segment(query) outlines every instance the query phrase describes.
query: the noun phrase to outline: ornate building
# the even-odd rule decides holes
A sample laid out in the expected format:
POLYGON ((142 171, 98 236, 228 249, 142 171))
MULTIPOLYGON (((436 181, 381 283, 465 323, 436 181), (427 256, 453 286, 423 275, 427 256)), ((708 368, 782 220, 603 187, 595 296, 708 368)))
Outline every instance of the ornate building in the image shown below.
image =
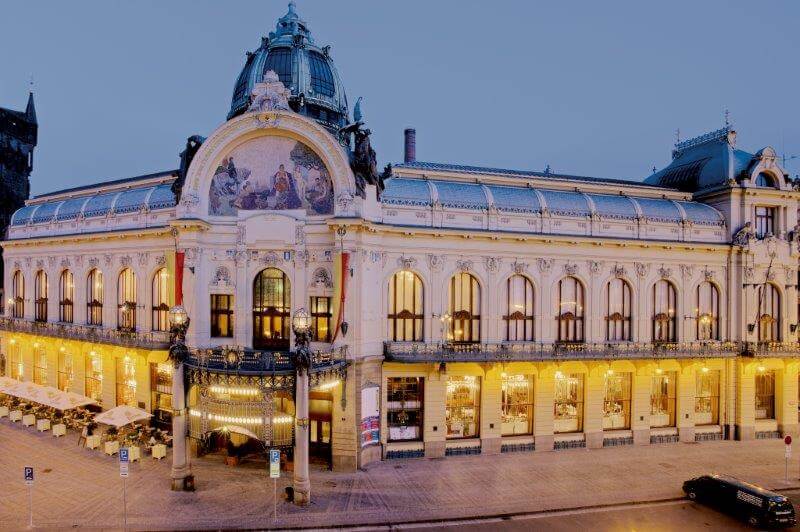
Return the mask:
POLYGON ((274 31, 248 59, 235 85, 229 118, 205 139, 193 137, 178 170, 56 192, 30 200, 13 217, 4 246, 9 303, 0 325, 0 343, 7 373, 17 378, 50 382, 99 399, 105 407, 127 402, 170 416, 167 310, 181 299, 191 319, 186 341, 191 353, 185 363, 190 436, 198 452, 214 446, 209 434, 224 425, 244 426, 268 445, 291 452, 297 430, 307 432, 311 454, 344 470, 395 457, 509 452, 727 438, 763 438, 798 432, 798 195, 770 147, 750 153, 736 147, 736 133, 729 127, 675 145, 671 163, 642 182, 415 161, 413 130, 406 130, 406 160, 379 178, 360 108, 349 120, 345 95, 327 47, 314 46, 309 29, 291 6, 274 31), (308 393, 298 384, 290 318, 302 307, 312 316, 308 393))
MULTIPOLYGON (((25 200, 29 198, 30 188, 29 177, 32 170, 33 158, 33 151, 37 143, 38 126, 34 103, 33 94, 30 93, 25 111, 21 112, 0 107, 0 235, 5 235, 11 216, 15 211, 24 205, 25 200)), ((0 301, 4 300, 3 296, 3 288, 0 284, 0 301)), ((0 279, 2 279, 3 265, 0 261, 0 279)))

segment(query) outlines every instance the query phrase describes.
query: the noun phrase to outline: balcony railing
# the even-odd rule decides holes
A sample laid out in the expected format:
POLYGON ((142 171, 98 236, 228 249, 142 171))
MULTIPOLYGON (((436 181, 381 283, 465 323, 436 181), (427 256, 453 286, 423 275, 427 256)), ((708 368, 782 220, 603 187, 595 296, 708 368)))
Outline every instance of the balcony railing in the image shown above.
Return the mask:
MULTIPOLYGON (((187 361, 187 365, 218 372, 242 374, 293 373, 294 369, 289 352, 283 351, 270 351, 256 350, 239 346, 222 346, 211 348, 196 348, 190 349, 190 355, 187 361)), ((347 345, 325 350, 311 350, 311 357, 312 366, 310 371, 315 372, 346 365, 347 345)))
POLYGON ((734 357, 742 353, 742 345, 737 342, 652 343, 559 343, 509 342, 461 344, 412 342, 385 342, 384 347, 384 354, 387 360, 402 362, 492 362, 515 361, 587 360, 630 359, 673 358, 711 358, 734 357))
POLYGON ((742 354, 745 356, 756 357, 795 357, 800 356, 800 344, 796 342, 745 342, 742 354))
POLYGON ((0 330, 4 331, 31 334, 65 339, 107 344, 119 346, 158 350, 167 350, 170 344, 168 332, 149 332, 123 331, 88 325, 82 325, 58 322, 38 322, 18 318, 0 317, 0 330))

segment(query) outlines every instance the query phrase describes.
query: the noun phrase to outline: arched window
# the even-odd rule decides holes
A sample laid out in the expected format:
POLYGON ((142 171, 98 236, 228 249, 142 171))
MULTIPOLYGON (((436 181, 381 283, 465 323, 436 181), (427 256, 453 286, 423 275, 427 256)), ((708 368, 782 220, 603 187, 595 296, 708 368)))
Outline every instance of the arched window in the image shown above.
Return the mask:
POLYGON ((399 271, 392 276, 388 289, 389 312, 387 316, 389 325, 389 338, 393 341, 424 341, 424 290, 422 281, 418 275, 409 271, 399 271))
POLYGON ((256 276, 253 286, 253 348, 258 349, 269 349, 288 350, 289 346, 290 316, 290 283, 285 273, 275 268, 268 268, 263 270, 256 276))
POLYGON ((103 322, 103 276, 101 271, 95 268, 90 271, 87 277, 87 323, 90 325, 101 326, 103 322))
POLYGON ((675 286, 667 280, 662 279, 654 284, 653 289, 653 341, 658 343, 673 342, 677 342, 676 300, 677 300, 675 286))
POLYGON ((12 317, 17 318, 24 318, 25 281, 21 271, 15 271, 12 282, 12 317))
POLYGON ((166 268, 161 268, 155 273, 152 283, 152 331, 168 331, 169 294, 169 275, 166 268))
POLYGON ((758 338, 760 342, 777 342, 781 340, 781 298, 778 290, 773 284, 766 284, 768 285, 759 287, 759 300, 760 308, 758 322, 758 338))
POLYGON ((477 280, 472 274, 461 272, 454 275, 450 280, 449 303, 449 314, 447 340, 458 343, 475 343, 480 342, 481 334, 480 325, 481 289, 477 280))
POLYGON ((119 330, 132 331, 136 329, 136 310, 137 306, 136 289, 136 279, 134 271, 130 268, 126 268, 119 273, 118 282, 118 290, 117 295, 118 317, 117 326, 119 330))
POLYGON ((73 306, 74 302, 74 279, 71 270, 63 270, 59 279, 59 322, 72 323, 74 320, 73 306))
POLYGON ((532 282, 526 277, 522 275, 512 275, 507 282, 507 313, 503 318, 506 322, 506 341, 534 341, 534 288, 532 282))
POLYGON ((712 283, 706 281, 697 286, 697 300, 696 317, 697 327, 696 332, 698 340, 719 340, 719 292, 716 286, 712 283))
POLYGON ((631 290, 629 285, 626 281, 616 278, 608 282, 606 289, 606 337, 607 341, 631 341, 631 290))
POLYGON ((773 178, 768 174, 762 172, 756 177, 755 184, 756 186, 761 187, 775 188, 775 184, 773 178))
POLYGON ((570 276, 560 280, 558 284, 558 313, 557 317, 558 327, 558 342, 584 342, 584 289, 581 283, 577 278, 570 276))
POLYGON ((48 282, 47 275, 43 270, 39 270, 36 274, 35 279, 34 292, 35 290, 35 321, 42 322, 47 322, 48 292, 48 282))

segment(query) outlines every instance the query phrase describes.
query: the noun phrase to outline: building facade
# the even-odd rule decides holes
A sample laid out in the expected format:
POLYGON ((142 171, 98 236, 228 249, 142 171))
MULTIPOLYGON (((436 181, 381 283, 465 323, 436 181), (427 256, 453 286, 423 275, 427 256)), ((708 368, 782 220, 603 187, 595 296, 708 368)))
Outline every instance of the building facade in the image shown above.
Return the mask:
POLYGON ((377 177, 360 108, 350 121, 347 102, 328 47, 316 47, 306 24, 291 7, 248 60, 236 83, 229 117, 181 165, 183 169, 52 193, 30 200, 14 214, 3 248, 8 301, 0 329, 4 373, 17 378, 52 384, 100 399, 104 408, 124 403, 138 405, 169 421, 172 366, 167 363, 167 310, 181 298, 190 318, 186 378, 190 436, 198 453, 209 447, 208 433, 224 425, 246 426, 268 445, 291 449, 298 424, 308 428, 311 454, 341 470, 388 458, 650 444, 655 442, 765 438, 798 432, 798 194, 770 147, 752 153, 736 148, 736 133, 729 127, 677 144, 666 168, 640 182, 415 161, 413 131, 407 130, 406 160, 377 177), (312 319, 309 416, 297 418, 291 316, 304 307, 312 319))

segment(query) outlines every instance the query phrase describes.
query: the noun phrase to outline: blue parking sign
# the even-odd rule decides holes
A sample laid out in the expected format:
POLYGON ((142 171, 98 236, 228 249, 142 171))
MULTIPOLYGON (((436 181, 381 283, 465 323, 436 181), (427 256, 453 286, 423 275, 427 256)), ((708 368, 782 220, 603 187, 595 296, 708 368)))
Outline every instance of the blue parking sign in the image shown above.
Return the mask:
POLYGON ((280 450, 276 449, 271 449, 269 453, 270 461, 269 459, 270 470, 270 478, 280 478, 280 450))
POLYGON ((122 464, 123 463, 129 462, 129 449, 125 447, 119 449, 119 460, 122 464))
POLYGON ((28 466, 24 467, 24 479, 26 484, 28 485, 32 485, 34 481, 34 471, 33 467, 26 467, 28 466))

